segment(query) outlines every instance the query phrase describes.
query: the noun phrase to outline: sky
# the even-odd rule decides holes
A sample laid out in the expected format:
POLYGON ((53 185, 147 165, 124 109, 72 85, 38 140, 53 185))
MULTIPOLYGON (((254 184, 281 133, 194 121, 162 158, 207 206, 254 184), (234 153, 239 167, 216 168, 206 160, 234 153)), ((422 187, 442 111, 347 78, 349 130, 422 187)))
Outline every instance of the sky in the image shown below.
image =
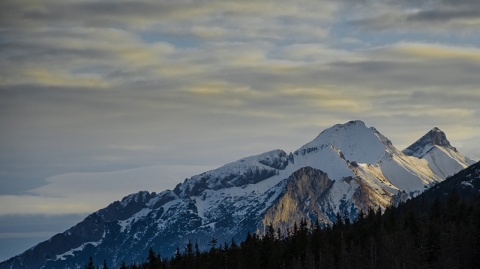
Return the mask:
POLYGON ((291 152, 315 138, 321 131, 335 124, 360 119, 389 138, 397 148, 403 149, 434 127, 439 127, 462 154, 478 161, 480 156, 480 0, 344 0, 254 1, 204 0, 198 1, 64 0, 1 0, 0 8, 0 261, 18 254, 35 244, 69 228, 91 213, 128 194, 143 190, 159 192, 173 187, 188 177, 242 158, 278 148, 291 152))

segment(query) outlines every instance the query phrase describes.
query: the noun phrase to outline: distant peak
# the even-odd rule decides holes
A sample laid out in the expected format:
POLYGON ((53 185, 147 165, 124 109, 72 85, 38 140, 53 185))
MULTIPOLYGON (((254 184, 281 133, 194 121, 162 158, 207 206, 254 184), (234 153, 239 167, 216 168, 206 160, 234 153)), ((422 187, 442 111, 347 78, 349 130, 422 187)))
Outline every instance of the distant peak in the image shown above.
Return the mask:
POLYGON ((424 154, 434 146, 439 146, 447 148, 454 149, 451 145, 447 138, 445 133, 437 127, 435 127, 428 132, 418 140, 403 151, 405 154, 422 158, 424 154))

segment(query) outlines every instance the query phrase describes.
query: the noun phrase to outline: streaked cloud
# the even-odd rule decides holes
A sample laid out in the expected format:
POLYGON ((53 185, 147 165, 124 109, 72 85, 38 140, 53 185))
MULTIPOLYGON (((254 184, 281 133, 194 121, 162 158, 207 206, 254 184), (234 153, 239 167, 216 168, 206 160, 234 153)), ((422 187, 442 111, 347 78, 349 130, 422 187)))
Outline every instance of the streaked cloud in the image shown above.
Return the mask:
MULTIPOLYGON (((172 189, 184 178, 212 169, 214 167, 191 165, 187 166, 165 165, 159 165, 132 169, 115 171, 113 172, 91 173, 73 173, 57 175, 46 179, 47 184, 20 195, 0 195, 2 206, 0 210, 0 216, 6 215, 25 214, 61 215, 74 213, 77 214, 84 214, 93 212, 117 200, 121 200, 125 196, 131 193, 132 189, 138 188, 138 190, 161 191, 167 189, 172 189), (137 185, 141 182, 141 186, 137 185)), ((97 161, 104 161, 101 158, 97 161)))
POLYGON ((402 0, 400 1, 365 1, 364 6, 355 5, 356 8, 349 9, 350 20, 349 24, 353 26, 358 26, 365 30, 386 31, 394 31, 402 33, 409 32, 417 33, 421 32, 430 34, 435 33, 449 34, 453 31, 458 31, 454 34, 459 34, 478 33, 478 26, 480 22, 480 6, 477 1, 471 0, 460 1, 444 0, 420 1, 402 0), (376 12, 367 12, 371 10, 376 12))
POLYGON ((480 62, 480 49, 472 47, 457 47, 434 44, 416 43, 403 43, 396 45, 395 49, 402 53, 406 56, 417 59, 429 59, 452 60, 471 61, 476 62, 480 62))

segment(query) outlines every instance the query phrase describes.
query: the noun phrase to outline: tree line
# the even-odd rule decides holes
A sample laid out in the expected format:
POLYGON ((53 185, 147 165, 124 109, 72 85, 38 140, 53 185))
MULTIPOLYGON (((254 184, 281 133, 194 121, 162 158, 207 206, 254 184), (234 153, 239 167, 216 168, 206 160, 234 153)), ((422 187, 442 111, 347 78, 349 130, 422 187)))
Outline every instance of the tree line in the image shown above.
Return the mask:
MULTIPOLYGON (((234 241, 219 244, 216 239, 212 239, 207 250, 200 250, 197 243, 190 242, 182 248, 178 248, 174 257, 164 257, 150 249, 145 262, 138 264, 122 264, 119 269, 183 269, 224 268, 228 269, 313 268, 393 268, 480 268, 480 198, 472 202, 464 202, 459 195, 452 194, 446 199, 436 199, 432 202, 425 199, 412 199, 397 207, 389 206, 383 212, 379 209, 370 209, 366 212, 360 212, 356 220, 352 221, 345 215, 337 214, 335 224, 325 225, 318 223, 308 223, 305 219, 296 224, 284 234, 270 225, 264 235, 249 233, 241 244, 234 241)), ((106 262, 101 266, 95 266, 90 258, 84 269, 108 268, 106 262)))

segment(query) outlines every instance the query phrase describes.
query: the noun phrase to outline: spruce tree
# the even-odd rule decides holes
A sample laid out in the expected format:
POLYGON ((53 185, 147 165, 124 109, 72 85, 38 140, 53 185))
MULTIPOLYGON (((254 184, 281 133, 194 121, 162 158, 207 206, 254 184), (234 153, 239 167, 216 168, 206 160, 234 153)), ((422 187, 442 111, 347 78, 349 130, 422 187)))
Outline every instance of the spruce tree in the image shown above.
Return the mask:
POLYGON ((90 255, 89 260, 88 264, 85 266, 85 269, 95 269, 95 268, 92 257, 90 255))

